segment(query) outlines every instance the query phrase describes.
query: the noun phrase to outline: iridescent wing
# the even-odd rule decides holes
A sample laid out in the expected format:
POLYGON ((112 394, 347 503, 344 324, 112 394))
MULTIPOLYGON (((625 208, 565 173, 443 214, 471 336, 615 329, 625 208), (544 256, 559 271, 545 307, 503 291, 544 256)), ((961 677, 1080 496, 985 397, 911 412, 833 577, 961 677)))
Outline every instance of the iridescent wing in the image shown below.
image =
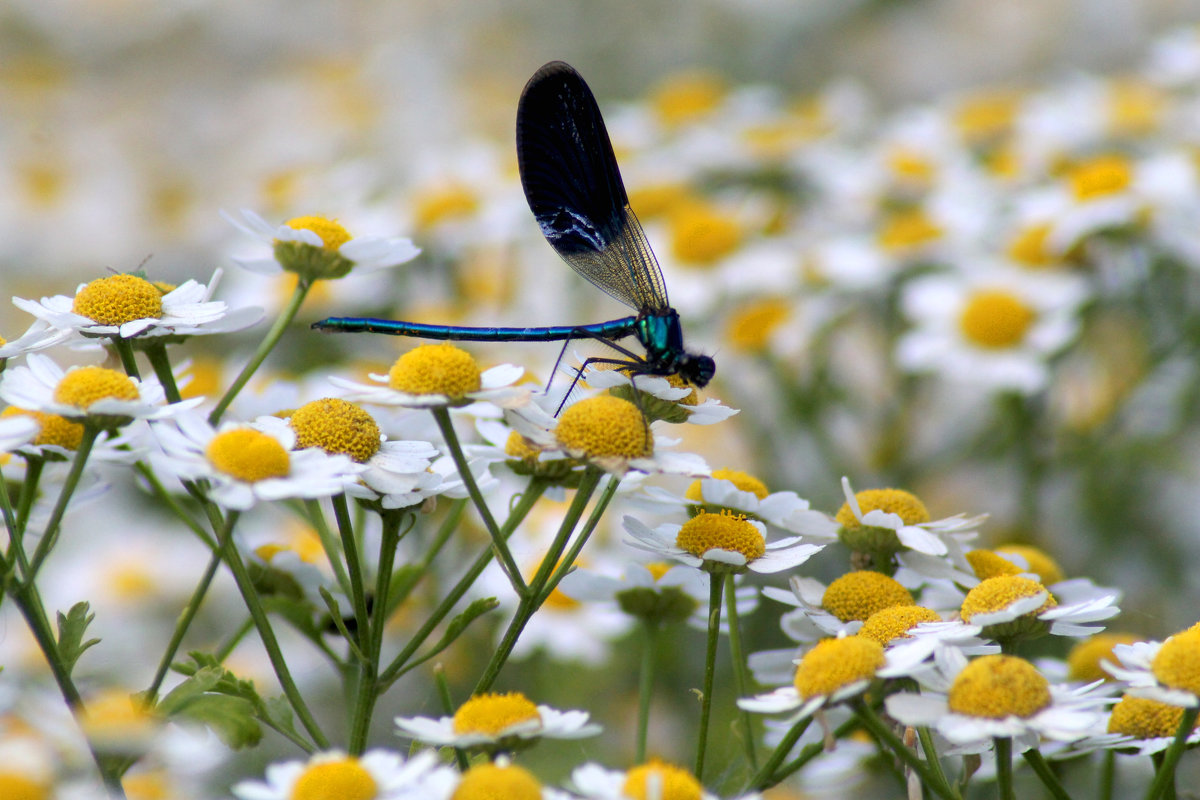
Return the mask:
POLYGON ((631 209, 608 134, 595 98, 578 72, 564 62, 550 62, 537 71, 525 86, 518 106, 516 131, 518 164, 526 199, 547 241, 573 269, 610 295, 640 312, 665 310, 669 305, 661 271, 642 229, 631 209))

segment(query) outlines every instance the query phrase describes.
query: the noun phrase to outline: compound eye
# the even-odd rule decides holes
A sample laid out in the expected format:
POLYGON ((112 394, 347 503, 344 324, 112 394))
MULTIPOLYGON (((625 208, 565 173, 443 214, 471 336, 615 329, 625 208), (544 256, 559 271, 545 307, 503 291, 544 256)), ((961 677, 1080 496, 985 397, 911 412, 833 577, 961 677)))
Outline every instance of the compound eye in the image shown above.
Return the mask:
POLYGON ((715 374, 715 363, 712 357, 702 355, 698 356, 690 356, 685 363, 683 371, 688 382, 698 387, 702 388, 708 384, 715 374))

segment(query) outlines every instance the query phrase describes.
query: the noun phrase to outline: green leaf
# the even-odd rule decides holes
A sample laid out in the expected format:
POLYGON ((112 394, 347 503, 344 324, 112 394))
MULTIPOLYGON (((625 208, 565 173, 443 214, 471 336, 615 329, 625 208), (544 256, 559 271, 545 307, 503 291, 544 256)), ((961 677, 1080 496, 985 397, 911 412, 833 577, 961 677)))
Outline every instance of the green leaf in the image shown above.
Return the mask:
POLYGON ((258 744, 262 737, 262 728, 256 718, 254 705, 245 699, 216 693, 197 693, 186 698, 169 716, 175 721, 199 723, 210 729, 228 748, 239 749, 258 744))
POLYGON ((58 639, 58 650, 65 671, 70 674, 81 654, 101 640, 96 637, 85 641, 83 638, 87 628, 96 616, 90 612, 90 605, 86 602, 80 602, 72 606, 65 616, 60 611, 57 615, 58 639))

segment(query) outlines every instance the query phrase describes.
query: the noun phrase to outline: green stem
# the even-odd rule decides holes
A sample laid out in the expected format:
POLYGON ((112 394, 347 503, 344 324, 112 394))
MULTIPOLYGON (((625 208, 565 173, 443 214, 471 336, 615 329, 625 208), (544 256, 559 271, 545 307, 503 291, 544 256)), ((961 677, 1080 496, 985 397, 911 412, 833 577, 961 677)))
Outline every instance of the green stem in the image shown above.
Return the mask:
POLYGON ((16 525, 15 530, 23 534, 26 529, 31 511, 37 496, 37 491, 45 464, 45 458, 30 456, 26 458, 26 471, 16 511, 16 525))
POLYGON ((215 539, 190 515, 176 499, 162 484, 152 469, 144 462, 137 462, 134 467, 147 483, 159 500, 187 527, 200 539, 210 551, 216 550, 219 546, 215 539))
POLYGON ((187 631, 197 614, 221 561, 221 555, 218 550, 214 550, 202 576, 177 622, 171 638, 160 660, 151 684, 144 693, 148 703, 152 704, 157 701, 157 694, 182 641, 187 631))
POLYGON ((1099 789, 1098 800, 1112 800, 1115 781, 1115 774, 1116 754, 1113 749, 1107 749, 1104 753, 1102 763, 1099 789))
POLYGON ((698 732, 697 749, 694 774, 697 779, 703 783, 703 771, 705 760, 708 730, 711 710, 715 671, 716 652, 719 638, 719 626, 721 611, 721 601, 723 585, 722 577, 715 572, 710 574, 710 589, 707 640, 704 679, 701 700, 701 714, 698 732))
POLYGON ((254 622, 252 617, 247 617, 229 637, 214 652, 214 656, 218 663, 222 663, 227 659, 234 649, 240 642, 254 627, 254 622))
MULTIPOLYGON (((345 495, 341 494, 331 498, 340 535, 341 549, 345 559, 350 589, 350 595, 354 609, 358 642, 360 649, 366 654, 368 649, 370 616, 368 610, 363 580, 365 572, 358 551, 358 546, 345 495)), ((336 550, 327 554, 332 562, 340 562, 336 550)))
POLYGON ((432 412, 470 497, 487 529, 502 567, 518 596, 524 598, 528 591, 527 587, 500 531, 473 477, 455 431, 449 411, 446 407, 434 407, 432 412))
POLYGON ((643 647, 639 680, 639 697, 636 736, 636 749, 635 764, 645 763, 649 719, 654 680, 654 675, 657 658, 660 630, 658 622, 648 619, 643 619, 643 647))
POLYGON ((167 352, 166 345, 159 341, 150 340, 143 349, 159 382, 162 386, 168 403, 179 403, 182 399, 167 352))
POLYGON ((1044 758, 1036 748, 1032 748, 1022 754, 1025 761, 1029 764, 1053 797, 1057 800, 1071 800, 1071 796, 1061 784, 1044 758))
MULTIPOLYGON (((444 670, 439 663, 434 670, 435 680, 439 696, 442 702, 444 713, 448 716, 452 716, 456 709, 445 674, 444 670)), ((462 749, 455 747, 454 751, 456 762, 460 773, 466 773, 470 767, 466 752, 462 749)))
POLYGON ((936 773, 909 748, 878 716, 866 703, 859 699, 853 703, 853 709, 859 722, 884 746, 890 750, 918 775, 924 785, 946 800, 960 800, 958 793, 944 781, 939 781, 936 773))
POLYGON ((560 556, 558 551, 554 553, 554 561, 557 565, 553 573, 540 592, 539 607, 548 599, 561 581, 571 571, 583 548, 589 540, 613 497, 619 485, 619 480, 614 478, 608 484, 594 506, 586 522, 565 556, 560 556))
POLYGON ((389 616, 407 599, 422 577, 428 574, 433 562, 458 527, 466 506, 466 498, 453 500, 450 509, 421 560, 416 564, 416 568, 394 584, 389 592, 389 607, 387 611, 389 616))
POLYGON ((250 360, 245 366, 210 414, 208 418, 209 423, 215 426, 229 406, 251 378, 278 342, 296 315, 311 286, 307 280, 300 279, 288 303, 277 318, 250 360))
MULTIPOLYGON (((9 523, 10 514, 6 514, 6 522, 9 526, 9 544, 6 552, 3 577, 6 585, 11 578, 14 567, 19 568, 21 575, 29 575, 29 564, 24 545, 24 534, 45 462, 42 458, 27 458, 25 478, 15 513, 15 522, 9 523)), ((4 490, 5 506, 9 507, 6 484, 4 490)))
POLYGON ((298 718, 318 748, 327 749, 330 743, 313 717, 292 677, 267 615, 231 534, 239 514, 235 511, 231 511, 224 525, 217 528, 223 558, 230 569, 274 670, 283 691, 298 718))
POLYGON ((951 784, 945 773, 938 754, 932 733, 927 726, 921 726, 916 729, 929 769, 934 775, 936 780, 947 786, 951 784))
POLYGON ((1195 726, 1197 718, 1200 713, 1200 707, 1193 707, 1184 709, 1174 740, 1163 753, 1163 759, 1157 770, 1152 784, 1144 800, 1156 800, 1167 792, 1169 787, 1173 787, 1176 767, 1181 756, 1186 747, 1188 738, 1195 726))
MULTIPOLYGON (((476 560, 400 652, 380 675, 380 684, 385 687, 399 677, 406 664, 477 580, 493 557, 494 549, 489 546, 476 560)), ((534 479, 521 496, 516 507, 512 511, 501 532, 502 538, 507 539, 525 518, 547 487, 544 482, 534 479)))
POLYGON ((769 757, 767 761, 752 778, 747 788, 748 790, 761 791, 771 786, 776 782, 773 778, 775 772, 813 721, 814 717, 810 715, 802 718, 795 722, 769 757))
MULTIPOLYGON (((555 571, 562 553, 600 479, 600 473, 595 467, 588 467, 581 478, 575 497, 564 518, 554 541, 539 567, 526 592, 521 597, 517 610, 493 656, 475 687, 473 694, 480 694, 489 690, 506 662, 525 626, 554 587, 548 585, 551 576, 555 571)), ((568 569, 570 564, 566 563, 563 569, 568 569)))
MULTIPOLYGON (((726 610, 729 628, 730 653, 735 679, 735 686, 738 698, 751 696, 750 680, 746 658, 742 645, 739 627, 734 575, 731 571, 725 575, 725 588, 726 610)), ((749 712, 743 709, 739 709, 744 740, 743 744, 750 769, 758 770, 758 763, 753 722, 749 712)))
MULTIPOLYGON (((805 746, 796 758, 768 777, 768 780, 755 784, 764 788, 776 785, 802 768, 813 759, 825 752, 825 746, 822 741, 805 746)), ((834 730, 833 738, 838 741, 863 726, 857 718, 852 718, 834 730)))
POLYGON ((1015 800, 1013 781, 1012 748, 1012 739, 1007 737, 993 737, 993 744, 996 763, 998 794, 1000 800, 1015 800))
POLYGON ((140 373, 136 363, 135 355, 131 344, 129 340, 116 336, 110 336, 109 340, 120 359, 123 368, 128 376, 140 380, 140 373))
POLYGON ((100 432, 99 428, 91 424, 85 423, 81 439, 69 472, 60 491, 58 499, 48 521, 42 536, 30 560, 29 569, 23 577, 26 583, 32 583, 45 558, 47 557, 58 537, 60 525, 70 500, 77 488, 93 446, 100 432))

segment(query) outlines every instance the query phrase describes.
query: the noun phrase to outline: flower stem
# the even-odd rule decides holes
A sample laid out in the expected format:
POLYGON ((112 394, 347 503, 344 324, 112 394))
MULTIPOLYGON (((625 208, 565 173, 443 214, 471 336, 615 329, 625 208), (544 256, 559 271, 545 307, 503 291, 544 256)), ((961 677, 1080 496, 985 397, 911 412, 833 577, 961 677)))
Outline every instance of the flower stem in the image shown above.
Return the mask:
POLYGON ((216 426, 225 411, 248 382, 278 342, 296 315, 312 284, 308 281, 300 279, 287 305, 281 312, 253 355, 212 411, 208 418, 209 423, 216 426))
POLYGON ((75 453, 71 468, 65 480, 42 536, 29 562, 29 568, 23 577, 26 584, 32 584, 41 565, 57 540, 61 521, 71 498, 77 488, 92 448, 100 431, 98 427, 85 423, 80 443, 75 453))
POLYGON ((504 571, 514 589, 520 597, 524 598, 528 589, 495 520, 490 511, 475 481, 458 439, 448 409, 444 407, 434 407, 432 412, 470 497, 492 539, 492 543, 504 571))
POLYGON ((1065 790, 1040 752, 1035 747, 1022 753, 1024 759, 1032 768, 1055 800, 1071 800, 1070 794, 1065 790))
POLYGON ((143 693, 148 703, 153 705, 157 700, 157 694, 182 641, 187 631, 197 614, 221 561, 220 550, 214 550, 202 576, 177 622, 171 638, 161 658, 150 686, 143 693))
POLYGON ((853 703, 853 709, 858 720, 877 740, 882 745, 889 749, 909 767, 919 775, 924 785, 946 800, 960 800, 959 793, 943 780, 938 780, 937 774, 923 761, 885 724, 868 704, 860 699, 853 703))
MULTIPOLYGON (((735 686, 738 697, 749 697, 751 691, 746 659, 741 640, 738 617, 734 573, 730 572, 725 575, 725 589, 726 611, 728 617, 730 652, 735 680, 735 686)), ((753 722, 749 712, 739 708, 745 749, 750 770, 758 770, 758 763, 753 722)))
POLYGON ((1013 781, 1012 756, 1012 739, 1007 737, 994 737, 993 741, 997 775, 998 793, 999 800, 1015 800, 1013 781))
POLYGON ((109 339, 121 362, 123 368, 128 376, 140 380, 140 373, 136 363, 135 355, 131 344, 129 340, 113 335, 109 339))
MULTIPOLYGON (((344 555, 350 588, 350 593, 355 615, 359 646, 363 653, 367 655, 369 632, 369 616, 363 582, 364 572, 362 563, 359 556, 357 542, 345 495, 341 494, 331 498, 339 531, 342 551, 344 555)), ((330 552, 329 556, 331 561, 339 561, 337 552, 330 552)))
POLYGON ((753 777, 748 786, 748 790, 760 791, 775 784, 774 774, 800 738, 812 723, 814 717, 810 715, 802 718, 792 725, 766 762, 753 777))
POLYGON ((643 622, 643 648, 639 678, 639 694, 635 764, 645 763, 649 717, 660 634, 660 628, 657 621, 646 619, 643 622))
POLYGON ((719 628, 723 582, 722 576, 714 572, 710 574, 710 589, 707 640, 704 680, 701 698, 701 713, 698 731, 697 749, 694 774, 699 781, 703 782, 703 770, 705 763, 708 730, 711 710, 715 670, 716 653, 719 637, 719 628))
POLYGON ((1163 754, 1163 761, 1157 768, 1153 782, 1144 800, 1156 800, 1167 793, 1170 787, 1173 791, 1176 766, 1187 745, 1187 741, 1196 723, 1197 718, 1200 713, 1200 707, 1185 708, 1174 739, 1163 754))
POLYGON ((155 374, 163 388, 168 403, 179 403, 182 398, 170 362, 165 345, 160 341, 155 341, 145 345, 143 349, 155 374))

